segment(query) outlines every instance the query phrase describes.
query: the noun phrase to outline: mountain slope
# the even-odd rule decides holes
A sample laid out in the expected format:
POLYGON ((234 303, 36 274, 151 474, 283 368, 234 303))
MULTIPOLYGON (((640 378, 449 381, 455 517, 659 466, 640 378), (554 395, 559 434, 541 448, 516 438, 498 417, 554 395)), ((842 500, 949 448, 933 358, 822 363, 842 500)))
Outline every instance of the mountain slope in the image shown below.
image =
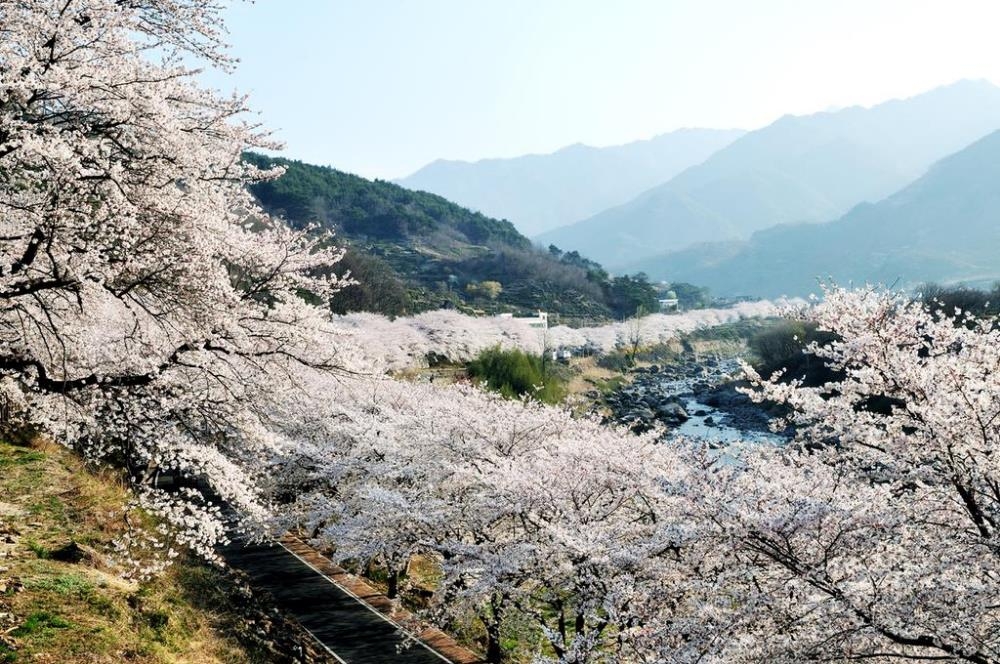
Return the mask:
POLYGON ((434 194, 411 191, 399 186, 297 161, 247 154, 244 158, 260 167, 285 166, 286 172, 282 177, 255 185, 250 189, 268 212, 284 216, 291 225, 299 228, 314 222, 336 231, 337 241, 347 246, 347 255, 339 267, 355 276, 360 284, 346 288, 332 303, 336 311, 363 310, 398 315, 447 305, 494 310, 530 310, 540 308, 571 316, 602 317, 610 315, 606 295, 585 266, 573 265, 549 253, 536 250, 511 224, 466 209, 434 194))
POLYGON ((879 200, 923 174, 932 163, 1000 127, 1000 89, 984 81, 963 81, 907 99, 890 101, 871 108, 858 107, 800 117, 787 116, 762 129, 747 134, 700 164, 629 202, 572 225, 538 236, 537 241, 579 251, 613 267, 630 264, 644 257, 682 249, 700 242, 746 239, 753 232, 777 224, 826 221, 838 217, 860 202, 879 200))
POLYGON ((252 191, 267 208, 284 214, 293 223, 304 224, 310 221, 318 221, 325 226, 334 227, 346 236, 391 240, 422 237, 431 239, 435 249, 441 251, 459 251, 470 246, 494 243, 522 248, 530 246, 530 242, 507 221, 499 221, 471 211, 433 194, 409 191, 399 186, 297 161, 250 154, 245 158, 259 166, 281 165, 286 168, 285 176, 255 185, 252 191))
POLYGON ((530 236, 573 222, 630 199, 646 189, 666 181, 687 167, 699 163, 743 134, 742 130, 684 129, 615 147, 597 148, 576 144, 550 154, 525 156, 508 159, 487 159, 473 163, 441 160, 433 162, 397 183, 409 189, 433 192, 494 217, 511 219, 522 233, 530 236))
POLYGON ((747 243, 735 246, 706 245, 634 264, 634 269, 646 269, 653 277, 689 280, 710 287, 714 293, 726 295, 742 294, 770 297, 782 294, 801 295, 818 290, 817 279, 832 277, 837 283, 882 283, 905 287, 928 281, 988 283, 1000 277, 1000 130, 935 164, 926 175, 877 204, 861 204, 831 223, 780 226, 756 233, 747 243))

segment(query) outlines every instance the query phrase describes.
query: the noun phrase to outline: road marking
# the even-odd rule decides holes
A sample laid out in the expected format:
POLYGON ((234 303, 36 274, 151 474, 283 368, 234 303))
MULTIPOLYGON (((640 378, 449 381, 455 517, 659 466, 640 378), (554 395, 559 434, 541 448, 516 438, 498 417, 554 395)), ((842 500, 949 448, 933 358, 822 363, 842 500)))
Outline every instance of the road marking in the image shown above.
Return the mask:
POLYGON ((306 627, 299 622, 299 626, 305 631, 324 649, 335 659, 338 664, 349 664, 339 656, 324 642, 319 637, 306 627))

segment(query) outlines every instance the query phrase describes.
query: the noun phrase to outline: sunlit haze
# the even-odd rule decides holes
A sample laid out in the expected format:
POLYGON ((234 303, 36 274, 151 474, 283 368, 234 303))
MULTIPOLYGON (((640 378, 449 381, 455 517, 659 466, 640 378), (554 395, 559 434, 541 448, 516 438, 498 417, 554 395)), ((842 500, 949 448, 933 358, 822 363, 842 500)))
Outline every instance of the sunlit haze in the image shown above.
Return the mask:
POLYGON ((549 151, 578 142, 594 145, 618 144, 687 126, 757 128, 787 113, 800 114, 910 95, 966 77, 1000 81, 999 4, 990 1, 850 0, 827 2, 713 0, 600 2, 591 0, 474 2, 459 0, 337 2, 260 0, 255 4, 238 4, 228 12, 233 53, 243 61, 233 78, 209 75, 212 85, 251 93, 253 105, 287 145, 287 155, 383 179, 403 176, 437 158, 471 160, 549 151))

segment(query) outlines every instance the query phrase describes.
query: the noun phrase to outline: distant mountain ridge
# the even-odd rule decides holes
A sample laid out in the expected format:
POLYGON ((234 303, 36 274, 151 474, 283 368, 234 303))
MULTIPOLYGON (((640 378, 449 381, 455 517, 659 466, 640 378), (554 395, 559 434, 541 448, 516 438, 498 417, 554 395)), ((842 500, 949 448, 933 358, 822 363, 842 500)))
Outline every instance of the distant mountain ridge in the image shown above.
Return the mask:
POLYGON ((617 146, 599 148, 576 144, 549 154, 539 154, 503 159, 486 159, 475 162, 438 160, 395 182, 409 189, 433 192, 465 206, 496 218, 510 219, 522 234, 531 236, 578 220, 627 201, 646 189, 666 181, 689 166, 699 163, 744 134, 743 130, 682 129, 648 139, 617 146))
POLYGON ((962 282, 983 286, 1000 279, 1000 130, 935 163, 924 176, 876 204, 860 204, 839 219, 828 223, 779 226, 758 232, 746 243, 704 245, 634 263, 632 268, 646 271, 654 278, 688 280, 709 287, 714 294, 759 296, 800 295, 818 292, 818 280, 831 278, 839 284, 881 283, 903 288, 931 281, 947 284, 962 282))
POLYGON ((761 129, 748 133, 702 162, 628 202, 577 223, 542 234, 535 241, 580 251, 614 269, 635 263, 644 258, 706 242, 744 240, 754 232, 778 224, 827 221, 836 218, 863 201, 878 201, 923 174, 933 162, 1000 128, 1000 89, 985 81, 962 81, 906 99, 889 101, 870 108, 855 107, 805 116, 786 116, 761 129))

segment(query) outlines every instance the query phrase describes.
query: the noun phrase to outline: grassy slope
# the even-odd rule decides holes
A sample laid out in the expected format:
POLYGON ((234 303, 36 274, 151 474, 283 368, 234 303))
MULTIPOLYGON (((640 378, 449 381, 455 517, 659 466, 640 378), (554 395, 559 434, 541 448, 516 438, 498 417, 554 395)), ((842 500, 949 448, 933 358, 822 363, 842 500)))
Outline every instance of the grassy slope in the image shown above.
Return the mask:
POLYGON ((266 661, 262 653, 247 651, 234 635, 239 628, 233 616, 226 614, 226 583, 221 572, 195 561, 184 561, 151 582, 137 583, 120 579, 101 553, 125 526, 120 513, 129 496, 112 475, 89 472, 72 452, 53 444, 37 443, 29 447, 0 443, 0 662, 156 662, 197 663, 266 661), (90 554, 77 564, 52 560, 52 552, 73 540, 90 554))

